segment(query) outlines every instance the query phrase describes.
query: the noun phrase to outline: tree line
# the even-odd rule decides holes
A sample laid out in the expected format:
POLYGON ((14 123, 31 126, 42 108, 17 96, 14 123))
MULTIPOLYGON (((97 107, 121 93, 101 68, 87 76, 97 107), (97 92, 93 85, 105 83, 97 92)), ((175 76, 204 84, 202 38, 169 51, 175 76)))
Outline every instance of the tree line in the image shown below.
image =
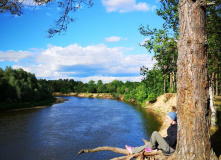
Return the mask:
MULTIPOLYGON (((58 92, 65 93, 67 94, 72 92, 79 93, 109 93, 113 95, 113 96, 117 98, 118 97, 123 96, 126 101, 129 100, 133 100, 137 102, 138 103, 143 103, 145 100, 154 101, 159 94, 160 96, 163 92, 162 84, 161 87, 159 84, 158 93, 150 94, 150 90, 149 92, 148 89, 147 85, 152 85, 151 83, 147 83, 143 81, 141 82, 131 82, 129 81, 123 82, 119 80, 113 80, 112 82, 106 83, 105 84, 102 80, 98 80, 96 83, 94 80, 90 80, 88 83, 84 83, 80 81, 76 81, 72 79, 60 79, 58 80, 43 80, 47 85, 51 87, 53 93, 54 92, 58 92)), ((151 86, 148 87, 151 88, 151 86)))
POLYGON ((27 72, 22 69, 12 69, 12 67, 6 67, 4 71, 1 67, 0 70, 0 103, 1 107, 9 105, 14 105, 19 103, 30 102, 36 102, 51 99, 53 92, 59 92, 68 94, 72 92, 79 93, 111 93, 115 98, 123 96, 126 101, 132 100, 140 104, 147 100, 150 101, 154 101, 158 95, 163 94, 163 79, 159 79, 154 75, 156 71, 159 77, 162 73, 158 70, 154 70, 150 71, 148 75, 143 81, 139 82, 131 82, 129 81, 123 82, 119 80, 114 80, 108 83, 105 83, 101 80, 96 81, 91 80, 87 83, 85 83, 71 79, 48 80, 44 79, 37 79, 34 74, 27 72))
POLYGON ((25 107, 36 102, 48 100, 50 99, 50 101, 53 100, 51 87, 46 84, 45 81, 37 79, 34 74, 27 72, 22 69, 12 69, 11 67, 7 67, 4 71, 1 67, 0 70, 0 110, 3 110, 12 108, 16 108, 20 106, 19 103, 23 104, 21 106, 25 107), (26 102, 30 102, 32 103, 24 104, 24 103, 26 102))

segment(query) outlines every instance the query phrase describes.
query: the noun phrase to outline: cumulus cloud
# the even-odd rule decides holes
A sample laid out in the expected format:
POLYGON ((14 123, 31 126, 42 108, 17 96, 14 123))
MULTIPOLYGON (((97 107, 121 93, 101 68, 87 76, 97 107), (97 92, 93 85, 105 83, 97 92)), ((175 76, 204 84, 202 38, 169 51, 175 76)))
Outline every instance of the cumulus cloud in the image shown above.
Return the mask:
POLYGON ((53 79, 67 78, 71 78, 85 82, 92 80, 96 81, 100 79, 105 82, 109 82, 116 79, 124 81, 139 81, 142 79, 139 75, 140 67, 145 66, 149 68, 152 68, 156 61, 152 61, 150 56, 146 54, 132 55, 124 54, 132 48, 116 47, 110 48, 103 44, 94 45, 83 47, 77 44, 73 44, 66 47, 52 46, 45 50, 39 52, 39 53, 32 57, 34 62, 33 64, 25 63, 20 64, 12 66, 15 68, 22 68, 27 71, 35 74, 38 78, 53 79))
POLYGON ((148 42, 145 42, 151 39, 149 38, 145 38, 140 44, 141 46, 146 44, 148 42))
POLYGON ((11 50, 4 52, 0 51, 0 62, 7 61, 11 61, 18 62, 20 60, 28 57, 31 56, 31 53, 27 51, 18 51, 11 50))
POLYGON ((150 5, 146 3, 142 2, 136 3, 136 0, 102 0, 102 5, 106 7, 106 11, 109 12, 117 12, 122 13, 136 11, 149 11, 150 9, 150 5))
POLYGON ((119 37, 115 36, 111 36, 113 37, 107 37, 105 38, 105 42, 119 42, 121 40, 128 40, 128 38, 119 37))
POLYGON ((140 82, 142 78, 141 76, 133 77, 116 77, 97 75, 93 76, 84 78, 79 78, 75 79, 81 81, 85 83, 91 81, 89 80, 94 80, 96 83, 98 80, 102 80, 104 82, 102 83, 107 83, 111 82, 115 80, 119 80, 124 82, 128 81, 135 82, 140 82))
POLYGON ((47 12, 46 15, 49 16, 53 16, 51 14, 47 12))
POLYGON ((156 6, 152 6, 151 9, 153 13, 154 9, 155 11, 157 7, 156 6))
POLYGON ((120 41, 121 37, 111 36, 113 37, 109 37, 105 38, 105 41, 108 42, 116 42, 120 41))

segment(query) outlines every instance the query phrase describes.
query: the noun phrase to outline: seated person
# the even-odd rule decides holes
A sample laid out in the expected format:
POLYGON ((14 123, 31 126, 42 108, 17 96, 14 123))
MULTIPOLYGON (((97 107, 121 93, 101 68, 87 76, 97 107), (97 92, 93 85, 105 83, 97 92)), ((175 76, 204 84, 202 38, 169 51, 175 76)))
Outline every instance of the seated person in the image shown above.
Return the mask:
POLYGON ((169 112, 166 117, 166 119, 167 121, 170 126, 167 130, 167 137, 163 137, 156 131, 153 132, 150 139, 150 142, 149 142, 142 146, 138 147, 133 147, 125 145, 126 149, 130 152, 130 154, 138 153, 144 150, 147 152, 151 152, 158 149, 163 151, 162 152, 166 155, 169 155, 175 152, 177 140, 177 113, 173 112, 169 112))

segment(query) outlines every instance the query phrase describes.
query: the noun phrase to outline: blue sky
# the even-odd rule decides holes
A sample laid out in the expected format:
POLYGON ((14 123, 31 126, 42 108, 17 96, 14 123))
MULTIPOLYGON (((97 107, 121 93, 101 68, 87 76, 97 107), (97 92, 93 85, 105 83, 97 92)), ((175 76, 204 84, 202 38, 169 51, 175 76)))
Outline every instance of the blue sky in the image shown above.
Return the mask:
POLYGON ((61 35, 57 35, 52 38, 46 38, 46 32, 53 24, 54 20, 58 19, 60 9, 55 4, 48 7, 43 6, 37 7, 33 10, 33 8, 24 8, 22 16, 13 17, 8 13, 0 14, 0 28, 1 32, 0 37, 0 67, 4 69, 7 66, 11 66, 14 68, 23 68, 24 70, 35 74, 37 78, 50 79, 62 79, 66 78, 86 82, 92 79, 96 81, 100 79, 104 82, 109 82, 116 79, 124 81, 140 81, 141 79, 139 67, 144 66, 151 68, 155 62, 151 60, 152 56, 147 50, 139 45, 147 38, 140 34, 138 29, 141 24, 148 25, 152 28, 161 28, 163 21, 156 13, 156 8, 160 9, 160 3, 156 0, 94 0, 94 5, 91 9, 84 5, 77 13, 71 14, 76 18, 76 22, 69 24, 67 32, 61 35))

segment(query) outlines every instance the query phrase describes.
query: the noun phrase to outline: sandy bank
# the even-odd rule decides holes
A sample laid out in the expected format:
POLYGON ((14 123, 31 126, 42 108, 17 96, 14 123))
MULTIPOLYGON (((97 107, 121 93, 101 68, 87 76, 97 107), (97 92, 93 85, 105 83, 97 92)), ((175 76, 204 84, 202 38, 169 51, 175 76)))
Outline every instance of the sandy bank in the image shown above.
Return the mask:
POLYGON ((114 98, 111 94, 107 93, 73 93, 73 92, 66 94, 64 94, 60 92, 55 92, 54 91, 53 96, 70 96, 83 97, 94 98, 109 99, 114 99, 114 98))
MULTIPOLYGON (((50 106, 34 106, 36 107, 22 108, 9 110, 6 112, 13 111, 27 110, 34 109, 39 109, 48 107, 50 106)), ((52 105, 60 103, 64 103, 62 102, 67 101, 67 99, 59 97, 55 97, 56 99, 54 103, 52 105)))
POLYGON ((176 106, 177 97, 175 93, 166 93, 166 94, 159 96, 155 102, 153 103, 146 102, 145 106, 144 107, 145 109, 153 111, 156 115, 157 113, 158 120, 162 122, 162 125, 159 131, 159 132, 162 136, 166 136, 167 134, 167 128, 169 127, 166 121, 166 114, 171 111, 176 111, 176 108, 172 106, 176 106))

